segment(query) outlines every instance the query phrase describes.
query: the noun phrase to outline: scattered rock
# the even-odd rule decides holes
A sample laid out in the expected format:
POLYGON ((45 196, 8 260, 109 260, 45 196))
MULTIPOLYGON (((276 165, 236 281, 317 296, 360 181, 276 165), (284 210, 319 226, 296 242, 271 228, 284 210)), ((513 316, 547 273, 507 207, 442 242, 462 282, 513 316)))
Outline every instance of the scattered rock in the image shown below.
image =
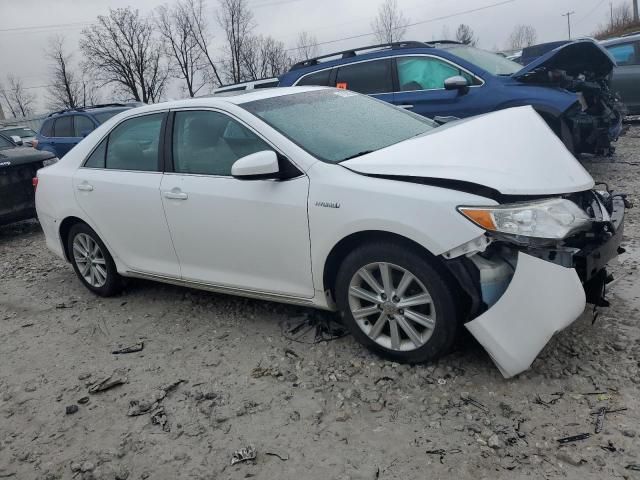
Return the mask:
POLYGON ((65 414, 67 415, 71 415, 76 413, 79 409, 78 405, 74 404, 66 406, 65 410, 65 414))
POLYGON ((556 455, 556 457, 559 462, 578 467, 587 462, 579 454, 566 450, 560 450, 556 455))

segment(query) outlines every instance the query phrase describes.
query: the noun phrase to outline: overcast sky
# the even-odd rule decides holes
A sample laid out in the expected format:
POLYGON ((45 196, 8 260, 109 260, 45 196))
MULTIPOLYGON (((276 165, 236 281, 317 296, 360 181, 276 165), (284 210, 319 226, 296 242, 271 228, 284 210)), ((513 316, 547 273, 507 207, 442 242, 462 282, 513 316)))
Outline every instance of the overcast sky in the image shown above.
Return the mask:
MULTIPOLYGON (((409 28, 405 39, 429 40, 441 37, 445 28, 453 35, 459 23, 469 24, 479 38, 479 46, 489 49, 504 48, 513 26, 522 23, 535 26, 540 42, 567 38, 567 21, 561 14, 572 10, 572 35, 587 36, 608 19, 611 1, 615 6, 632 0, 514 0, 509 3, 470 13, 460 13, 499 3, 506 0, 397 0, 409 22, 426 22, 409 28)), ((22 78, 27 87, 37 87, 49 83, 44 52, 51 35, 64 34, 67 47, 74 50, 75 59, 80 60, 77 46, 82 30, 100 14, 107 14, 109 8, 133 6, 146 13, 167 1, 158 0, 0 0, 0 82, 8 72, 22 78)), ((275 37, 290 47, 294 46, 298 32, 305 30, 316 36, 319 43, 370 32, 371 19, 375 16, 379 2, 374 0, 248 0, 254 13, 256 32, 275 37)), ((374 43, 372 36, 328 44, 321 47, 323 53, 374 43)), ((38 99, 38 111, 45 108, 45 88, 32 88, 38 99)), ((212 24, 215 23, 214 10, 217 0, 207 0, 212 24)), ((169 89, 168 96, 178 96, 176 87, 169 89)), ((214 42, 220 42, 223 35, 218 31, 214 42)))

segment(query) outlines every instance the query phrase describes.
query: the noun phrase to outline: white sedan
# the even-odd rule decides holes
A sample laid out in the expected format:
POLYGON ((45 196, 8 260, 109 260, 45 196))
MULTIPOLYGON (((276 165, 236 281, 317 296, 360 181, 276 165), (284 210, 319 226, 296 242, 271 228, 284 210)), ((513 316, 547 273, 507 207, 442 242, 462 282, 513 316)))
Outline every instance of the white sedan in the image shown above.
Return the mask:
POLYGON ((191 287, 340 311, 356 340, 396 361, 421 362, 446 354, 463 324, 478 339, 507 378, 527 369, 553 333, 574 322, 588 301, 602 304, 606 262, 617 255, 622 233, 625 199, 607 192, 595 192, 592 178, 530 107, 510 109, 440 127, 428 120, 366 96, 332 88, 294 87, 165 103, 128 110, 97 128, 57 164, 38 171, 36 206, 49 248, 72 264, 82 284, 100 296, 115 295, 122 286, 122 277, 144 278, 191 287))

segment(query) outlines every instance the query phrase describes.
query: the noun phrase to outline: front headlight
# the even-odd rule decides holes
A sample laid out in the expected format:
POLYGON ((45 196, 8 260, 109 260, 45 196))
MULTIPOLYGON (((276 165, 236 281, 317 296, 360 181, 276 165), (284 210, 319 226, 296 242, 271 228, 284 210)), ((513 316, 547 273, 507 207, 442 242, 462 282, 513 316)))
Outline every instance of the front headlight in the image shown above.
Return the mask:
POLYGON ((586 213, 570 200, 559 198, 554 199, 514 204, 509 204, 492 207, 459 207, 458 210, 467 218, 488 231, 511 235, 547 239, 563 239, 579 231, 590 229, 591 220, 586 213))

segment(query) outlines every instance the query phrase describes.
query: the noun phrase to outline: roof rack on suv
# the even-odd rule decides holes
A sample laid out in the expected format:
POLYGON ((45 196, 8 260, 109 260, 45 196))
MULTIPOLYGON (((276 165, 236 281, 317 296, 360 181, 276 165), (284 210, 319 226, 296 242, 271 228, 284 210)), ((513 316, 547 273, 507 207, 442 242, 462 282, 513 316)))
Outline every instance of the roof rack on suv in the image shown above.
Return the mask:
POLYGON ((461 45, 464 43, 454 40, 442 39, 444 40, 433 40, 428 43, 433 44, 456 44, 461 45))
POLYGON ((80 107, 65 109, 58 111, 50 113, 48 117, 68 112, 83 112, 90 109, 104 108, 113 107, 125 107, 133 105, 142 104, 139 102, 132 102, 130 103, 111 103, 91 105, 80 107))
POLYGON ((405 42, 400 42, 386 43, 368 46, 331 53, 302 61, 295 64, 289 69, 291 71, 310 66, 317 65, 320 60, 338 56, 342 58, 348 58, 356 56, 358 52, 369 50, 389 48, 391 49, 414 48, 431 48, 434 46, 430 43, 415 41, 407 41, 405 42))

